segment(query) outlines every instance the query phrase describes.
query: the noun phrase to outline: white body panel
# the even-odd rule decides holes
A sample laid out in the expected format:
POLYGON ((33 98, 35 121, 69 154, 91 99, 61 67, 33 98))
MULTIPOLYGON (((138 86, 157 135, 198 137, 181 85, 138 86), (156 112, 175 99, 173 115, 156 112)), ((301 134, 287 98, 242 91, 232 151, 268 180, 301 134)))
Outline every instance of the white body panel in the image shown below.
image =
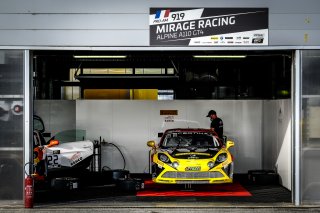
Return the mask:
POLYGON ((91 141, 87 140, 88 141, 79 141, 75 142, 63 143, 53 147, 49 147, 45 149, 45 154, 47 158, 48 165, 48 169, 58 168, 63 167, 71 167, 75 166, 82 161, 93 154, 93 144, 91 141))

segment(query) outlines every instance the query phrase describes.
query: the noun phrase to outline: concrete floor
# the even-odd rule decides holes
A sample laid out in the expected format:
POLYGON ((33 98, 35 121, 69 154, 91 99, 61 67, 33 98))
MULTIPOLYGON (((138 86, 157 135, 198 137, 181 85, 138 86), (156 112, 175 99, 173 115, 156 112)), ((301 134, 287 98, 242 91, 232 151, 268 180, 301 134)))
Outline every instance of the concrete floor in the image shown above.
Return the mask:
POLYGON ((27 212, 33 213, 60 212, 80 213, 87 212, 93 213, 98 212, 123 213, 121 212, 132 213, 166 213, 170 212, 175 213, 183 213, 181 212, 190 213, 214 213, 218 212, 227 213, 231 212, 250 213, 264 213, 275 212, 279 213, 290 212, 320 212, 320 205, 304 205, 297 207, 290 203, 284 203, 280 202, 276 203, 250 203, 228 202, 195 202, 195 199, 189 198, 184 200, 184 202, 163 202, 155 201, 151 202, 135 201, 124 201, 130 198, 125 196, 121 198, 124 202, 106 199, 91 199, 63 202, 35 204, 34 208, 30 209, 25 209, 23 204, 21 201, 8 203, 9 202, 0 202, 0 213, 27 212))
POLYGON ((88 212, 92 213, 97 212, 107 212, 118 213, 122 212, 131 213, 155 213, 170 212, 175 213, 188 212, 202 213, 211 212, 209 213, 221 212, 225 213, 232 212, 240 212, 251 213, 255 212, 259 213, 280 212, 320 212, 320 205, 316 206, 312 205, 306 205, 295 207, 291 202, 291 193, 287 190, 280 186, 262 186, 246 184, 245 187, 254 195, 251 197, 159 197, 138 197, 133 193, 124 193, 118 190, 115 186, 95 187, 90 187, 79 191, 63 192, 46 191, 36 193, 37 201, 32 209, 25 209, 22 201, 12 201, 10 202, 0 201, 0 212, 30 212, 34 213, 55 212, 73 212, 77 213, 88 212))

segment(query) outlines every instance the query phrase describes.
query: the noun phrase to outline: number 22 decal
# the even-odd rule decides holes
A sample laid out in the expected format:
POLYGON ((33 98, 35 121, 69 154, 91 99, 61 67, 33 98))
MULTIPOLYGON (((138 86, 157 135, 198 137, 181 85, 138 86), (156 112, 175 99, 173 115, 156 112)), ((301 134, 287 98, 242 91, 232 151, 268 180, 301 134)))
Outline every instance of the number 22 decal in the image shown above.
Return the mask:
POLYGON ((61 166, 59 164, 59 156, 57 155, 48 155, 47 158, 48 167, 57 167, 61 166))

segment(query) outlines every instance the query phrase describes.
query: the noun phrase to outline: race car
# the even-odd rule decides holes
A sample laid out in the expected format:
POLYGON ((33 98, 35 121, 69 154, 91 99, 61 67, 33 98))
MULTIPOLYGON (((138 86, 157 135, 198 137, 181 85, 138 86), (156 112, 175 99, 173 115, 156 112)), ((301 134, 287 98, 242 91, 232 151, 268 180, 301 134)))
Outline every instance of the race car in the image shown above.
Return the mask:
POLYGON ((35 168, 34 177, 37 180, 43 180, 49 177, 56 177, 70 175, 75 176, 86 170, 92 161, 93 155, 94 146, 93 142, 89 140, 85 140, 79 136, 75 138, 75 136, 79 135, 79 130, 72 130, 64 131, 56 135, 47 141, 45 139, 43 136, 44 131, 45 131, 42 119, 38 116, 34 116, 34 130, 33 134, 34 138, 34 164, 35 168))
POLYGON ((151 155, 152 177, 153 182, 164 184, 210 184, 231 183, 233 180, 233 157, 229 150, 230 147, 234 146, 234 142, 229 140, 225 143, 215 136, 214 132, 208 129, 185 129, 177 128, 175 129, 168 129, 163 134, 158 145, 157 146, 155 141, 148 141, 147 145, 152 148, 151 155))

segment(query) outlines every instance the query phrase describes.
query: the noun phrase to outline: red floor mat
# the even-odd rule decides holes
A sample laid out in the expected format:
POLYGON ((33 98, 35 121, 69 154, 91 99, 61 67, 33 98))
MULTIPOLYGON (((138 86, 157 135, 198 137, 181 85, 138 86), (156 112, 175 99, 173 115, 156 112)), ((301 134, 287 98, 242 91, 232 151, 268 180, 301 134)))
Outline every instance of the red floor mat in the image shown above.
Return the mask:
POLYGON ((252 196, 251 193, 246 190, 241 184, 237 183, 224 184, 202 185, 192 185, 192 189, 184 189, 184 185, 155 184, 150 179, 145 182, 145 189, 137 192, 137 196, 194 196, 252 196))

